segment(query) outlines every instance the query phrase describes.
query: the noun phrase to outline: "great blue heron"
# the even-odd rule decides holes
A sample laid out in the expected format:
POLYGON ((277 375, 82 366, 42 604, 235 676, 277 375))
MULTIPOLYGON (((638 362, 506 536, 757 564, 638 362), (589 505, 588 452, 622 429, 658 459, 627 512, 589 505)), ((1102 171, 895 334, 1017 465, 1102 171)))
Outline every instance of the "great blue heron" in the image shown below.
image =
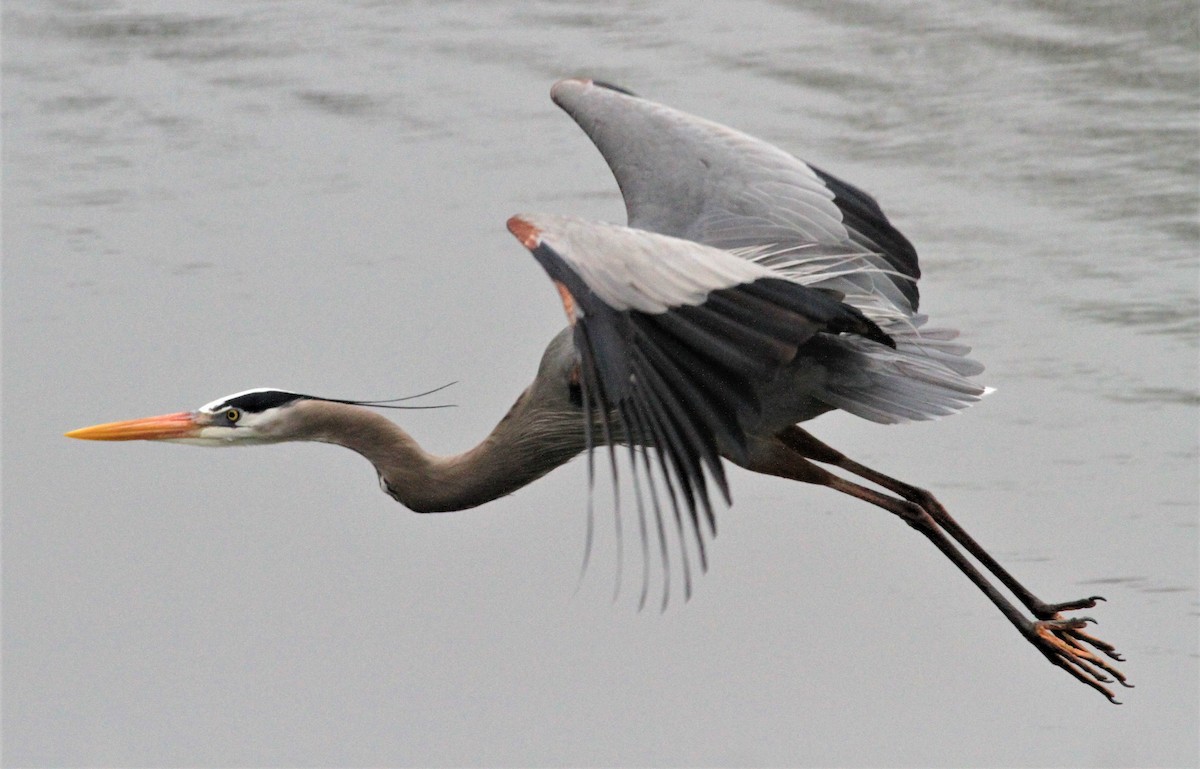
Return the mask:
POLYGON ((574 79, 556 83, 551 96, 589 135, 613 171, 627 206, 628 227, 548 215, 514 215, 507 227, 546 270, 558 291, 570 323, 546 348, 536 378, 482 444, 456 457, 431 456, 397 425, 366 407, 384 404, 331 399, 272 389, 250 390, 213 401, 198 410, 83 428, 66 435, 91 440, 159 440, 219 446, 318 440, 351 448, 374 464, 383 490, 414 512, 466 509, 508 494, 586 451, 591 478, 593 448, 607 446, 616 479, 615 444, 627 444, 637 495, 644 564, 654 539, 669 580, 667 520, 674 518, 686 586, 691 589, 684 529, 691 528, 703 567, 705 527, 715 533, 709 489, 713 484, 730 503, 722 457, 750 470, 828 487, 878 506, 896 515, 934 543, 1050 661, 1116 702, 1108 683, 1129 684, 1110 660, 1122 660, 1113 647, 1084 631, 1087 620, 1061 614, 1095 606, 1098 596, 1060 603, 1041 602, 966 533, 930 493, 860 465, 796 425, 835 408, 882 424, 927 419, 956 412, 981 398, 987 390, 966 378, 981 371, 951 330, 926 328, 917 308, 918 255, 870 195, 758 139, 594 81, 574 79), (1023 614, 961 551, 966 550, 1034 615, 1023 614), (820 465, 841 469, 884 490, 877 490, 838 476, 820 465))

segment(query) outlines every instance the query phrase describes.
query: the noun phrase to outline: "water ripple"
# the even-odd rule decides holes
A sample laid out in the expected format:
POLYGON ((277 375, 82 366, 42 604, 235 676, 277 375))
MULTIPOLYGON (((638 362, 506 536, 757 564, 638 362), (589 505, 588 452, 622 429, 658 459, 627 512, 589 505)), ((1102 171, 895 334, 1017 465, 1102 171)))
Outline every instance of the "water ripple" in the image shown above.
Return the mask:
POLYGON ((1190 341, 1194 347, 1200 336, 1200 303, 1195 296, 1177 298, 1173 301, 1081 302, 1068 309, 1075 315, 1099 323, 1126 327, 1145 333, 1178 337, 1190 341))

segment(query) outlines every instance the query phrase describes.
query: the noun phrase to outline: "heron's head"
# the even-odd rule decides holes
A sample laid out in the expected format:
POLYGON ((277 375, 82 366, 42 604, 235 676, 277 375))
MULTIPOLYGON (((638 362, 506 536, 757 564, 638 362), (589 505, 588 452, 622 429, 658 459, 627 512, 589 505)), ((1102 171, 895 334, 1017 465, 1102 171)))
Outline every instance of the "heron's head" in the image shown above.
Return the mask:
POLYGON ((252 445, 297 440, 328 440, 322 429, 328 429, 331 421, 346 420, 346 407, 362 407, 392 409, 444 409, 446 405, 411 405, 404 403, 445 389, 452 383, 407 397, 373 401, 326 398, 270 388, 258 388, 219 398, 194 410, 86 427, 66 433, 66 437, 103 441, 148 440, 208 446, 252 445))
POLYGON ((260 388, 237 393, 215 400, 195 410, 90 426, 66 433, 67 437, 88 440, 120 441, 125 440, 149 440, 212 446, 247 445, 285 441, 291 439, 294 408, 300 402, 315 399, 311 396, 281 390, 260 388))

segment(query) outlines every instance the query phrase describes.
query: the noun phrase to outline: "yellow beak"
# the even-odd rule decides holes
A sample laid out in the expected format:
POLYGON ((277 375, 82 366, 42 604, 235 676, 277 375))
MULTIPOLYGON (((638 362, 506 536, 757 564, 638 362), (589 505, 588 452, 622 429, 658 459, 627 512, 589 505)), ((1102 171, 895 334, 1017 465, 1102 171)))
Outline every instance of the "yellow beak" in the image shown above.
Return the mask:
POLYGON ((189 412, 175 413, 138 419, 101 424, 82 428, 65 433, 66 437, 87 440, 117 441, 132 440, 154 440, 187 438, 195 436, 202 426, 193 413, 189 412))

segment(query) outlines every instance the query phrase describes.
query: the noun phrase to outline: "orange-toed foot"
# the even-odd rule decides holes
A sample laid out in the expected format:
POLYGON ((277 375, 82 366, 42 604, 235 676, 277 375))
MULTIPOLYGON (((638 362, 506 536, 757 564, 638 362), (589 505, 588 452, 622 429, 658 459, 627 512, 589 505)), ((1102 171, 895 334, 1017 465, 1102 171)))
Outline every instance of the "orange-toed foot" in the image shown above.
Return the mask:
POLYGON ((1120 662, 1124 660, 1113 646, 1083 631, 1087 624, 1096 622, 1091 617, 1060 619, 1044 619, 1030 623, 1027 636, 1051 662, 1063 668, 1077 679, 1102 693, 1114 704, 1120 704, 1106 684, 1117 683, 1128 688, 1132 688, 1124 676, 1109 660, 1120 662))

